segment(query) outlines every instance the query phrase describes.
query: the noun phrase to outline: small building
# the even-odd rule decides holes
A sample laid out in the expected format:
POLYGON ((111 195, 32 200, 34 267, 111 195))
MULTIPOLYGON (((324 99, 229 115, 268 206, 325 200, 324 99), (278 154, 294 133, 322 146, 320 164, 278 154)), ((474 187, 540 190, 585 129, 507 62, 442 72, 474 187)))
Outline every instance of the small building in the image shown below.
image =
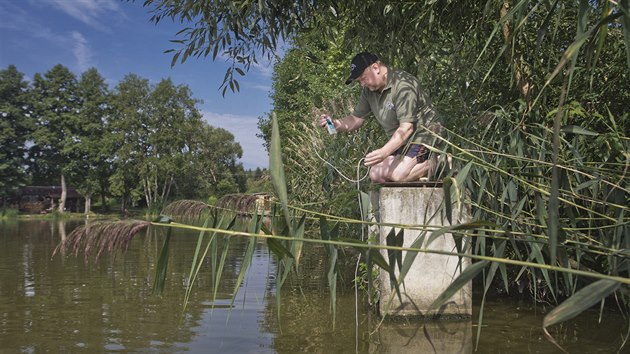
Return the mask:
MULTIPOLYGON (((30 213, 43 213, 50 212, 56 209, 59 204, 61 196, 62 190, 61 186, 29 186, 19 188, 12 204, 16 206, 19 211, 30 213)), ((84 212, 85 199, 75 188, 67 187, 66 193, 65 211, 76 212, 84 212)))

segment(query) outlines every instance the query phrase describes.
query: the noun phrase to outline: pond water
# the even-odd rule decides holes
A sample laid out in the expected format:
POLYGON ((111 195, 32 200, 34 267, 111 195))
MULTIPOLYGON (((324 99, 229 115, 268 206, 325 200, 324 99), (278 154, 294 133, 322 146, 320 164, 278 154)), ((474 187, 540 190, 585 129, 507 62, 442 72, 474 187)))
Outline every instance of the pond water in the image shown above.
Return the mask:
MULTIPOLYGON (((243 257, 246 239, 234 236, 215 302, 210 277, 210 266, 204 266, 183 312, 185 289, 198 233, 178 231, 173 234, 166 287, 162 296, 152 294, 154 272, 163 238, 159 232, 140 235, 133 240, 125 254, 101 259, 97 264, 84 262, 82 257, 51 255, 61 238, 80 223, 36 220, 0 221, 0 353, 369 353, 475 353, 479 298, 474 299, 475 312, 471 321, 435 322, 380 321, 366 306, 356 302, 354 288, 339 288, 336 317, 333 325, 327 288, 325 251, 314 246, 305 250, 301 275, 292 285, 282 288, 279 312, 275 282, 275 263, 263 240, 257 243, 252 264, 234 302, 230 297, 243 257)), ((521 300, 501 298, 487 300, 477 353, 556 353, 561 351, 544 338, 541 323, 547 308, 521 300)), ((618 351, 628 330, 628 320, 613 310, 606 310, 600 323, 598 310, 591 310, 572 320, 552 328, 551 333, 566 350, 573 353, 613 353, 618 351)))

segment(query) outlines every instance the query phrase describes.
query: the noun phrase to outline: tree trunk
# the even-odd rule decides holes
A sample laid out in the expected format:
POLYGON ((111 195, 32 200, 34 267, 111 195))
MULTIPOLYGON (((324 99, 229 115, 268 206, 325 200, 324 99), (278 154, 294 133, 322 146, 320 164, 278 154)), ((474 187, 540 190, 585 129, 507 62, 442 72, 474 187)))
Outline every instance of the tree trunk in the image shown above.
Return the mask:
POLYGON ((153 203, 150 185, 148 178, 144 178, 143 180, 144 190, 145 202, 146 200, 147 208, 150 210, 152 206, 153 203))
POLYGON ((166 179, 165 180, 162 190, 162 192, 161 199, 163 203, 168 199, 173 182, 174 184, 174 179, 171 175, 170 177, 166 179), (168 179, 168 183, 166 180, 168 179))
POLYGON ((128 198, 129 192, 128 188, 125 187, 125 190, 122 196, 121 197, 121 210, 120 210, 122 214, 126 214, 127 210, 128 198))
POLYGON ((61 177, 61 186, 62 190, 60 199, 59 200, 58 212, 63 213, 65 210, 65 206, 67 195, 67 189, 65 180, 65 176, 62 172, 61 177))
POLYGON ((91 195, 87 195, 85 199, 84 213, 87 215, 91 212, 91 195))

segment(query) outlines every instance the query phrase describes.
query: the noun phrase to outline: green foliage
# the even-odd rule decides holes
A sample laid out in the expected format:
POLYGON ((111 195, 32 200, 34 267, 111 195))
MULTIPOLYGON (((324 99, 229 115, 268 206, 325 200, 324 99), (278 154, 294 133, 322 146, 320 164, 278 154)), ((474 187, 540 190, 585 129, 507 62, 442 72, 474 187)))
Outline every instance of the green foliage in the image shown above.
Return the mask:
POLYGON ((170 41, 180 47, 166 51, 173 53, 172 65, 178 62, 184 63, 189 57, 206 57, 211 56, 214 61, 217 57, 228 57, 234 64, 228 68, 221 87, 224 95, 228 88, 233 92, 239 91, 239 83, 235 76, 243 76, 263 56, 269 61, 282 42, 304 26, 306 20, 313 16, 316 9, 310 2, 304 1, 300 3, 250 0, 238 1, 197 1, 193 0, 167 1, 144 0, 144 6, 149 7, 152 14, 151 22, 157 23, 165 19, 186 23, 186 27, 177 33, 178 38, 170 41))
MULTIPOLYGON (((330 48, 334 56, 336 43, 346 43, 341 52, 350 55, 365 48, 375 52, 391 64, 416 74, 431 94, 448 128, 437 149, 455 158, 454 171, 459 171, 453 193, 459 188, 468 194, 473 207, 473 220, 486 220, 501 226, 510 237, 509 244, 483 232, 474 234, 474 254, 483 255, 501 249, 497 257, 529 260, 545 266, 592 270, 601 274, 630 275, 626 256, 618 252, 628 246, 628 116, 624 105, 630 98, 628 69, 624 47, 628 42, 617 21, 623 14, 609 2, 552 3, 487 1, 480 2, 403 2, 399 3, 347 2, 336 7, 333 16, 323 11, 310 30, 295 37, 294 46, 276 67, 274 78, 274 105, 282 127, 287 179, 292 200, 299 204, 316 201, 326 211, 325 201, 344 194, 333 183, 344 184, 347 192, 358 186, 343 181, 331 166, 320 164, 306 152, 312 146, 320 153, 330 147, 335 156, 320 154, 335 167, 345 166, 341 161, 358 161, 361 156, 350 149, 378 144, 374 136, 350 142, 337 135, 332 139, 319 131, 309 119, 322 111, 331 112, 329 102, 340 102, 353 92, 330 88, 340 86, 342 80, 326 85, 326 78, 338 75, 338 67, 323 60, 330 48)), ((508 279, 505 265, 498 268, 506 288, 526 283, 536 301, 554 301, 571 295, 584 284, 584 280, 570 273, 553 273, 544 268, 522 267, 508 279), (542 279, 543 289, 537 289, 536 279, 542 279)), ((356 202, 349 198, 343 204, 356 209, 356 202)), ((265 121, 261 119, 262 136, 266 136, 265 121)), ((337 204, 331 214, 344 209, 337 204)), ((337 63, 349 61, 338 56, 337 63)), ((453 181, 447 174, 445 182, 453 181)))
POLYGON ((76 76, 62 65, 58 64, 42 76, 38 73, 34 77, 32 90, 33 100, 33 113, 37 121, 32 137, 33 143, 29 153, 32 163, 30 170, 33 176, 33 183, 45 185, 54 180, 59 181, 60 176, 69 174, 71 161, 75 158, 73 149, 80 136, 79 117, 77 113, 79 106, 76 76))
POLYGON ((0 176, 5 176, 0 181, 0 196, 8 195, 29 179, 31 183, 46 185, 59 185, 60 176, 68 185, 77 188, 88 200, 99 195, 102 205, 107 205, 110 197, 120 198, 123 210, 142 204, 152 213, 158 212, 167 201, 176 197, 196 199, 246 191, 246 178, 242 165, 236 161, 242 154, 242 149, 229 131, 207 125, 196 106, 199 101, 193 98, 189 88, 184 85, 175 86, 169 78, 153 85, 137 75, 129 74, 110 92, 103 78, 96 69, 90 69, 83 73, 78 81, 73 73, 59 64, 44 75, 36 74, 31 86, 22 80, 22 76, 13 65, 0 72, 0 92, 3 96, 0 111, 3 116, 1 125, 3 142, 1 151, 0 176))
POLYGON ((33 127, 32 120, 27 113, 30 106, 26 83, 23 78, 23 74, 19 72, 15 66, 11 65, 6 69, 0 71, 0 196, 9 196, 19 187, 25 184, 27 180, 27 174, 24 167, 27 163, 26 156, 26 143, 30 138, 30 134, 33 127))
POLYGON ((370 267, 370 271, 365 262, 360 262, 358 266, 358 272, 357 276, 354 280, 354 284, 358 287, 362 294, 367 298, 366 300, 369 304, 373 305, 377 304, 380 299, 380 295, 378 291, 381 285, 377 282, 368 287, 368 278, 378 279, 378 274, 379 270, 375 267, 370 267), (371 275, 368 275, 368 271, 372 273, 371 275))
MULTIPOLYGON (((80 138, 73 149, 76 155, 70 162, 71 166, 70 184, 90 200, 92 196, 99 195, 103 202, 109 194, 109 179, 113 171, 110 163, 111 157, 111 141, 107 125, 107 120, 111 113, 111 108, 108 104, 110 96, 109 90, 104 79, 96 69, 92 68, 82 74, 78 84, 78 95, 80 99, 79 119, 80 133, 80 138)), ((84 212, 89 213, 90 204, 84 212)))
POLYGON ((16 209, 6 208, 2 208, 0 213, 0 217, 5 218, 13 218, 19 215, 19 211, 16 209))

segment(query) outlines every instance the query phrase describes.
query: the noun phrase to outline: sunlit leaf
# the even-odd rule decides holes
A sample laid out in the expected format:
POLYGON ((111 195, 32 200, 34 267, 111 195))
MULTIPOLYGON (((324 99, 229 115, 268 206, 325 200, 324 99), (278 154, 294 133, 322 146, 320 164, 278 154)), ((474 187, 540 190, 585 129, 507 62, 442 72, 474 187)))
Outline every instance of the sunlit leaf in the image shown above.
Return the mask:
POLYGON ((474 277, 486 267, 489 262, 485 260, 474 263, 466 268, 459 276, 455 279, 451 283, 431 304, 428 309, 431 310, 436 309, 442 306, 449 299, 463 287, 467 285, 474 277))
POLYGON ((168 262, 170 245, 170 241, 172 228, 169 228, 166 235, 158 260, 156 267, 156 271, 155 276, 154 285, 153 289, 154 293, 161 294, 164 289, 168 266, 168 262))
POLYGON ((578 315, 592 306, 601 301, 620 287, 620 283, 612 280, 601 279, 581 289, 547 314, 543 321, 543 327, 545 328, 568 320, 578 315))
POLYGON ((450 225, 451 224, 453 223, 452 218, 452 211, 451 192, 451 188, 453 184, 453 180, 451 177, 447 177, 443 179, 444 199, 444 206, 446 213, 446 217, 450 225))
POLYGON ((271 238, 267 238, 267 245, 270 250, 279 258, 277 259, 282 259, 286 257, 293 258, 293 256, 291 253, 279 240, 271 238))
POLYGON ((575 134, 591 136, 595 136, 599 135, 598 133, 581 127, 576 125, 566 125, 560 128, 562 132, 575 134))
POLYGON ((273 185, 282 208, 286 221, 290 228, 289 233, 293 236, 293 231, 288 206, 288 197, 286 185, 286 181, 284 171, 284 166, 282 160, 282 154, 280 142, 281 136, 280 138, 279 128, 275 111, 272 115, 272 137, 269 149, 269 156, 270 160, 269 164, 269 168, 273 185))

